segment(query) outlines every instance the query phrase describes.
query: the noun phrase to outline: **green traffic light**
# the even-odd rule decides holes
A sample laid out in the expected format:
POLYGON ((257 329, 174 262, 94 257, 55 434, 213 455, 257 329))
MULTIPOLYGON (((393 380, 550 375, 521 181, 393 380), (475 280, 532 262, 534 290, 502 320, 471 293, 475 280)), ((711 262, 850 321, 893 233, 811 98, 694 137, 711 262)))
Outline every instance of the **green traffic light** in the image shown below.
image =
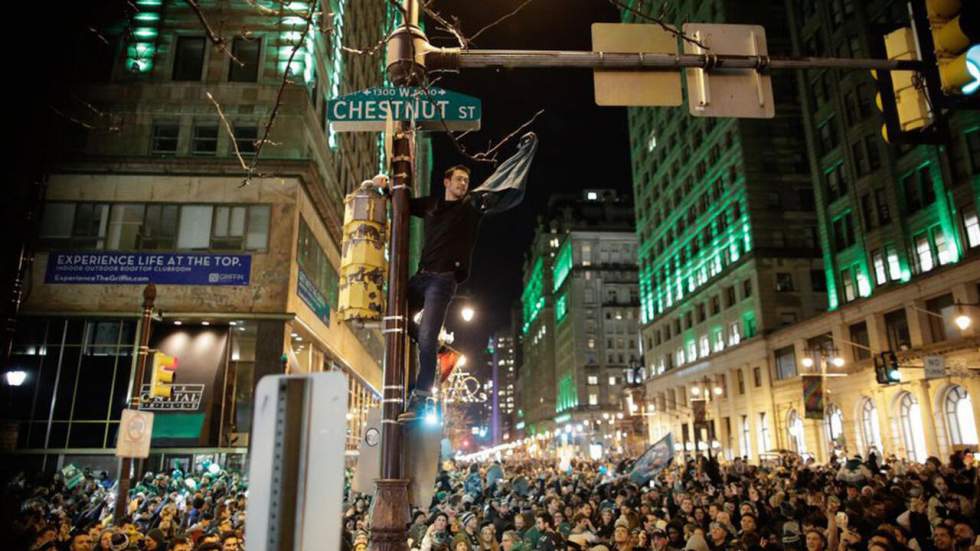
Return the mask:
POLYGON ((973 46, 966 51, 966 67, 967 71, 972 78, 972 81, 966 84, 961 88, 961 92, 965 95, 971 95, 980 89, 980 44, 973 46))

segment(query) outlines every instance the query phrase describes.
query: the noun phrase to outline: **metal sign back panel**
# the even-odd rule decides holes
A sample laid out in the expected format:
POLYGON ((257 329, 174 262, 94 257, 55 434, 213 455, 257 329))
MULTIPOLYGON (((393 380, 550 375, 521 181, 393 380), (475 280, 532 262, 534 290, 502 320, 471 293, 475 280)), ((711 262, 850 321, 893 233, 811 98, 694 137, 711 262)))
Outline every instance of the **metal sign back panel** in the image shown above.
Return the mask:
MULTIPOLYGON (((594 74, 595 100, 598 106, 679 106, 682 102, 679 69, 673 69, 660 71, 631 69, 624 70, 595 69, 594 74)), ((611 53, 677 53, 677 39, 675 35, 655 24, 592 23, 592 51, 611 53)))
MULTIPOLYGON (((773 118, 775 114, 771 76, 752 69, 685 69, 689 111, 694 117, 773 118)), ((687 40, 683 41, 685 54, 764 55, 768 53, 764 27, 754 25, 714 24, 706 23, 685 23, 682 28, 685 35, 703 44, 707 50, 687 40)))
POLYGON ((264 376, 256 387, 249 475, 249 498, 246 527, 246 550, 280 551, 333 549, 340 547, 345 459, 347 390, 347 379, 340 371, 305 375, 264 376))
POLYGON ((359 91, 354 93, 328 100, 327 117, 333 129, 338 132, 353 131, 385 131, 387 120, 400 121, 415 121, 418 128, 424 130, 479 130, 482 113, 481 99, 440 88, 432 87, 425 89, 414 87, 379 87, 359 91))

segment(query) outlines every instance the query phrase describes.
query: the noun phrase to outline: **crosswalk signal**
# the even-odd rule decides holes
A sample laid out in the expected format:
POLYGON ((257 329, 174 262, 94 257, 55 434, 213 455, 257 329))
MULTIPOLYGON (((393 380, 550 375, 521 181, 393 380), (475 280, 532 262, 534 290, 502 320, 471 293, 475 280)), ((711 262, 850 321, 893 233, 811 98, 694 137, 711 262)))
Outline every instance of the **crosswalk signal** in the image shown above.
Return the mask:
POLYGON ((881 353, 879 357, 875 359, 875 371, 877 383, 885 385, 899 383, 901 382, 901 376, 899 368, 899 363, 896 354, 891 351, 886 351, 881 353))
POLYGON ((155 352, 153 357, 150 396, 168 398, 172 397, 172 384, 174 380, 174 375, 178 365, 178 361, 176 357, 170 356, 161 352, 155 352))
POLYGON ((976 93, 980 86, 980 3, 975 0, 926 0, 926 7, 939 76, 941 91, 948 96, 968 96, 976 93))

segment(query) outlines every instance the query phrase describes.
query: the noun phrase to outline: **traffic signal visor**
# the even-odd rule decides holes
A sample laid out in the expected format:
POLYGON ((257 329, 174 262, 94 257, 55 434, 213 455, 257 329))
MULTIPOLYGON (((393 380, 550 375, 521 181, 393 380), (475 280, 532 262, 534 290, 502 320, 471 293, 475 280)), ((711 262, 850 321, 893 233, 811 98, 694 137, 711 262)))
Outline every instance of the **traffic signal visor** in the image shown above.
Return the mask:
MULTIPOLYGON (((915 71, 901 70, 896 70, 891 72, 895 100, 900 128, 902 132, 912 131, 925 127, 931 123, 931 112, 928 99, 920 78, 915 71)), ((913 30, 909 27, 903 27, 885 36, 885 44, 886 54, 889 60, 913 60, 918 59, 915 37, 913 30)), ((886 141, 890 138, 886 134, 886 141)))

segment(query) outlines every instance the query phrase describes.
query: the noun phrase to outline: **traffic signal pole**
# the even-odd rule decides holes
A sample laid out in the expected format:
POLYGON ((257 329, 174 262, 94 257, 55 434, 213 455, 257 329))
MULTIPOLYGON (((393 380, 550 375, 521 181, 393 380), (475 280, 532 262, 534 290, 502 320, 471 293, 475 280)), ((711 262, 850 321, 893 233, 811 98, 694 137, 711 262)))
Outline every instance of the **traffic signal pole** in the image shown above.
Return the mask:
MULTIPOLYGON (((402 426, 398 423, 406 397, 407 367, 407 299, 409 236, 409 202, 412 197, 415 147, 413 121, 398 121, 393 132, 390 165, 391 215, 387 307, 383 325, 385 344, 382 402, 382 465, 373 506, 371 545, 373 551, 407 551, 407 527, 409 520, 408 480, 404 478, 402 470, 403 442, 402 426)), ((389 36, 387 44, 387 72, 392 83, 398 86, 415 86, 421 83, 425 74, 424 54, 428 41, 418 24, 420 7, 417 0, 403 0, 403 24, 389 36)))
MULTIPOLYGON (((156 296, 156 289, 154 283, 148 283, 143 290, 143 309, 140 326, 138 355, 136 365, 136 374, 133 380, 132 392, 129 403, 129 409, 138 409, 141 398, 142 383, 145 373, 146 362, 149 355, 149 342, 153 312, 156 296)), ((122 457, 119 461, 119 470, 117 484, 117 491, 113 519, 116 526, 121 525, 127 514, 128 496, 130 485, 130 474, 133 459, 129 457, 122 457)))
POLYGON ((430 47, 424 57, 427 70, 455 70, 469 68, 578 68, 601 69, 671 69, 688 68, 715 69, 813 69, 817 68, 895 70, 921 71, 925 66, 920 60, 896 60, 865 58, 774 57, 761 55, 692 54, 632 53, 550 50, 462 50, 458 48, 438 48, 430 47))

